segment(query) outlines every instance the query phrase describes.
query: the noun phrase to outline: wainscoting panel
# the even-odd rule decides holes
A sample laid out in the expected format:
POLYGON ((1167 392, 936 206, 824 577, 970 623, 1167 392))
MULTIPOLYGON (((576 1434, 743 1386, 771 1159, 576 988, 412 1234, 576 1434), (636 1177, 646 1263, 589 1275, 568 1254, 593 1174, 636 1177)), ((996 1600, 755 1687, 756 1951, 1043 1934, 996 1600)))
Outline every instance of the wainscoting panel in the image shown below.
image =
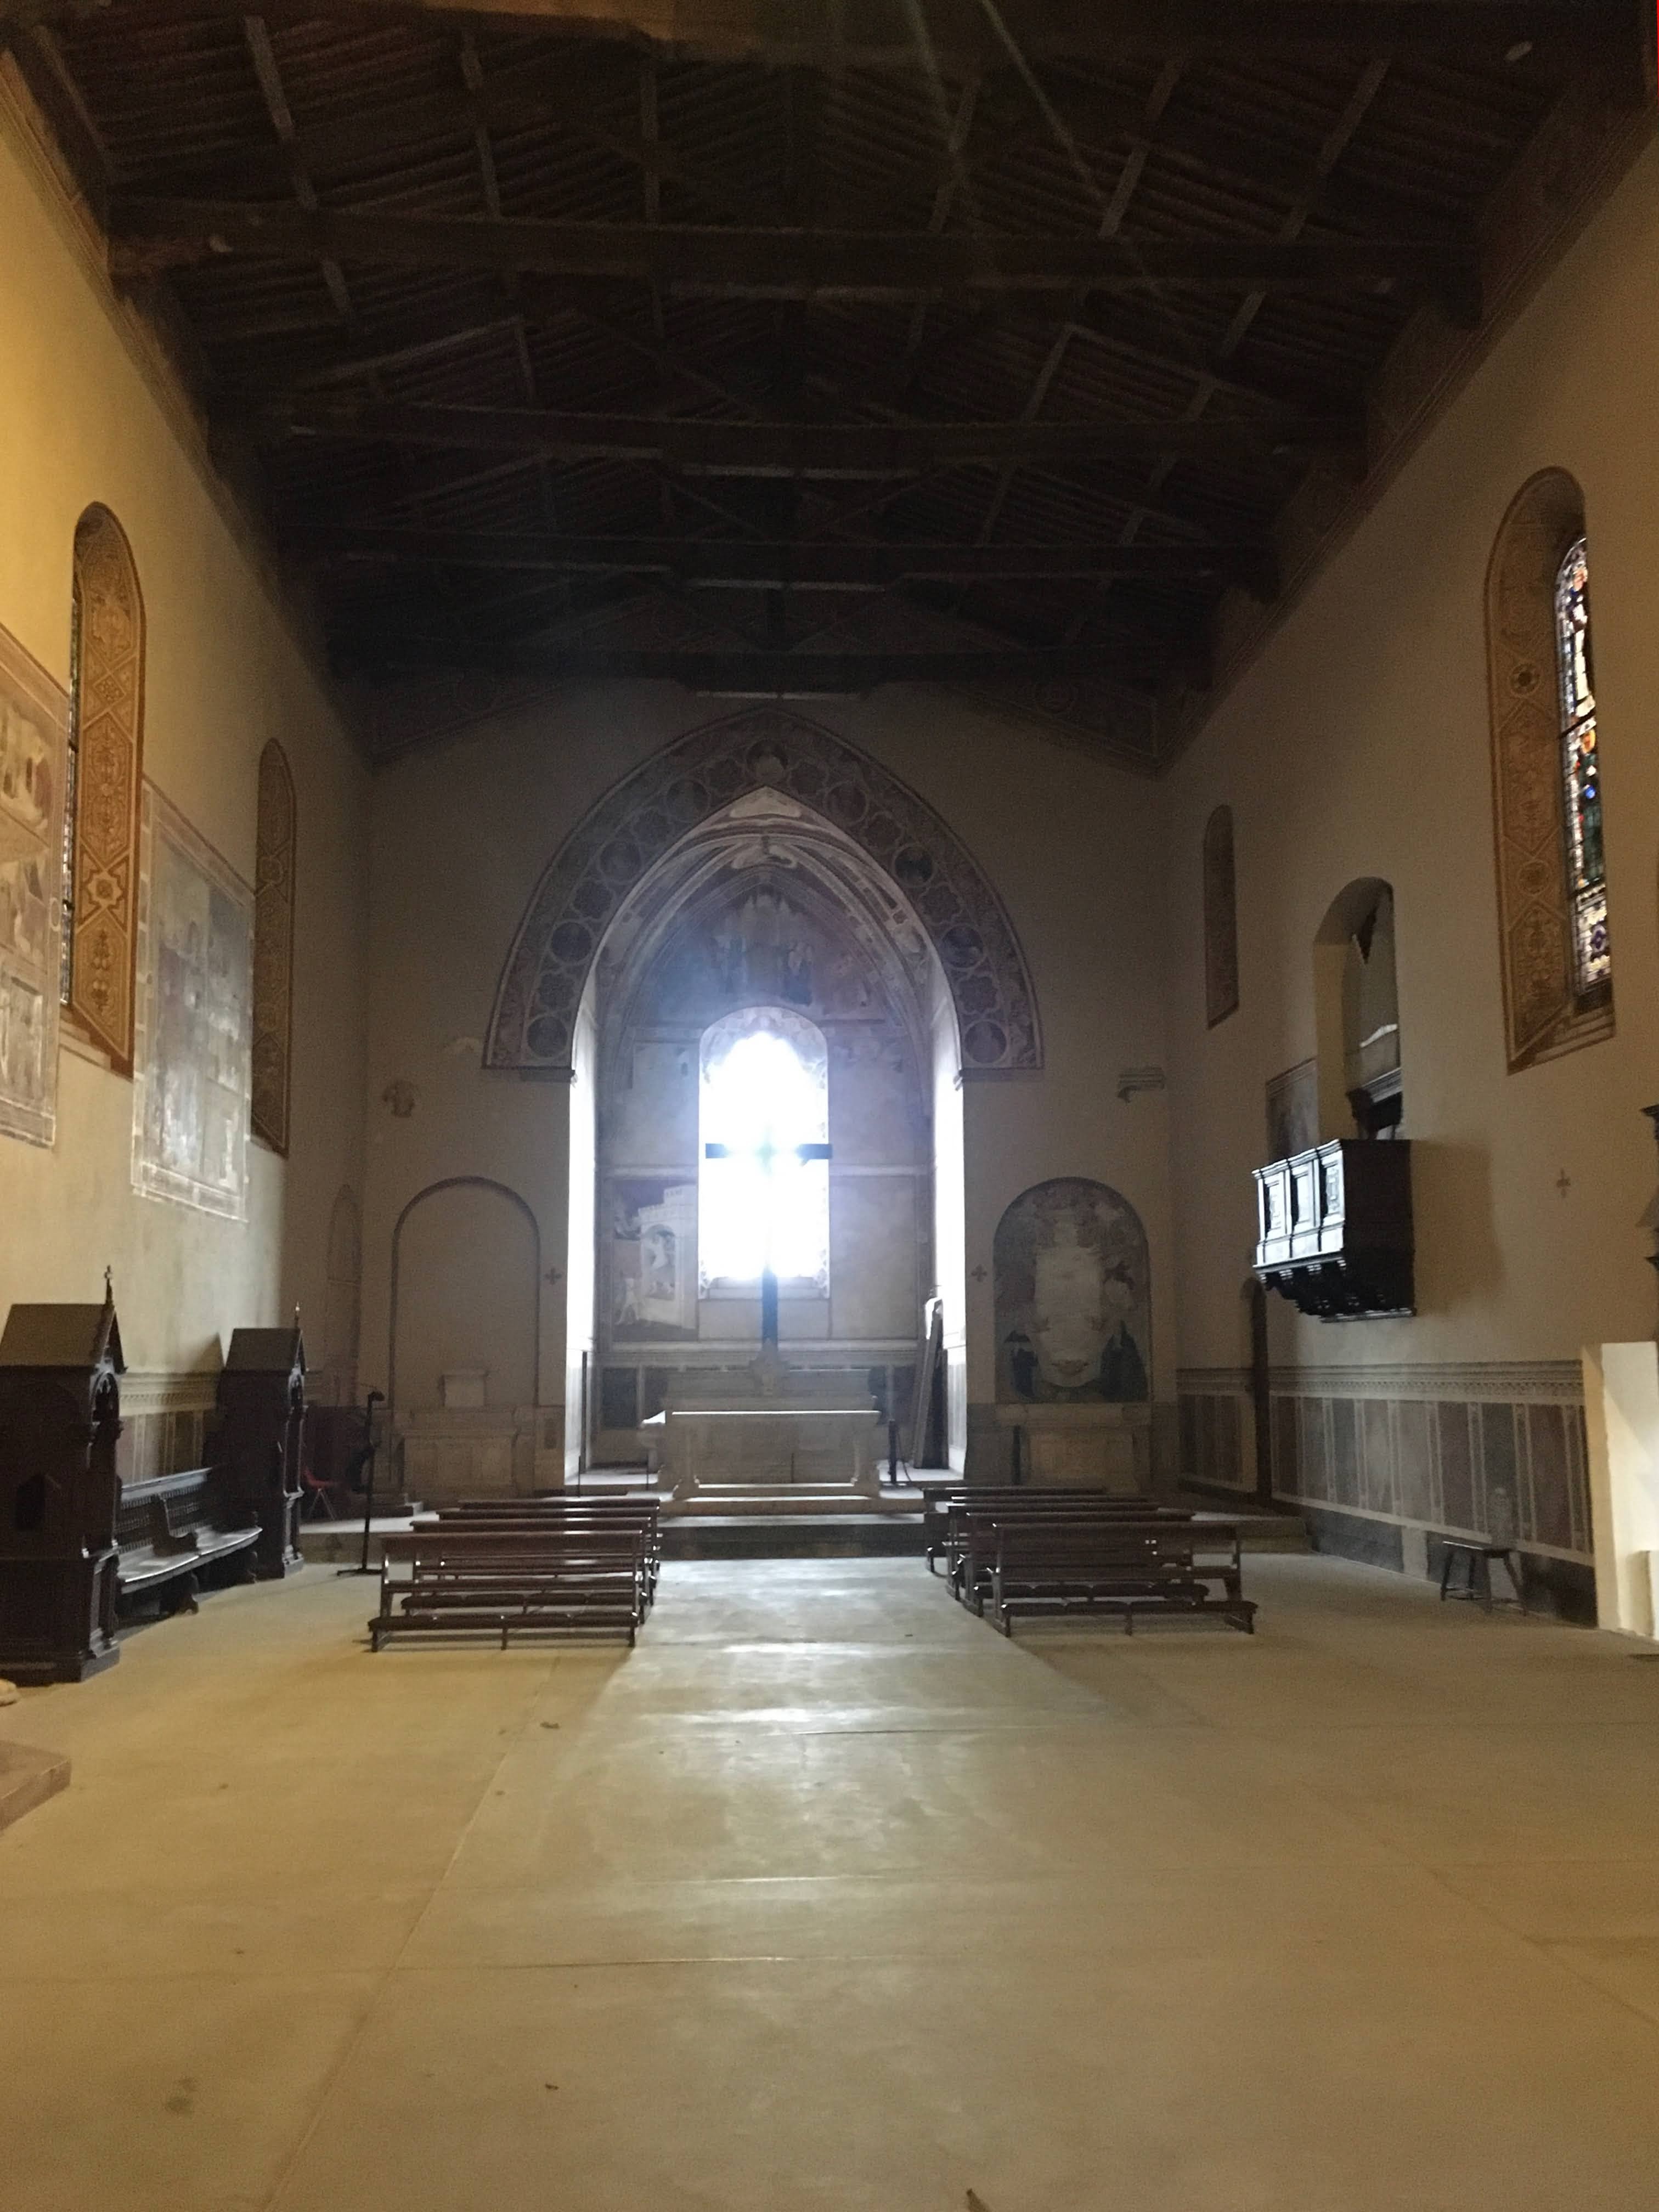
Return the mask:
MULTIPOLYGON (((1525 1554, 1581 1571, 1592 1565, 1582 1373, 1576 1362, 1273 1370, 1271 1378, 1271 1441, 1275 1496, 1308 1509, 1316 1541, 1352 1556, 1437 1571, 1441 1538, 1454 1535, 1511 1542, 1525 1554), (1400 1541, 1364 1530, 1363 1522, 1423 1534, 1416 1541, 1400 1541)), ((1183 1370, 1178 1378, 1182 1474, 1205 1485, 1248 1490, 1246 1442, 1251 1433, 1249 1376, 1240 1370, 1183 1370)), ((1583 1600, 1583 1571, 1543 1576, 1559 1595, 1583 1600)))

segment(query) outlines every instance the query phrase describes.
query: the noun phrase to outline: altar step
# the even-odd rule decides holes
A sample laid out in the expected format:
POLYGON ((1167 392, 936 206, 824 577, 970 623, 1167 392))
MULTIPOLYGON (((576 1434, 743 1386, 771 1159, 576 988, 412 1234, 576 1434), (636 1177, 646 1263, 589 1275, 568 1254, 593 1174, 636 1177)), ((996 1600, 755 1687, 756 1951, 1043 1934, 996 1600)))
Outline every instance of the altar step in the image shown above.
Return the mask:
POLYGON ((661 1525, 663 1552, 668 1559, 842 1558, 891 1555, 920 1555, 925 1547, 920 1512, 827 1510, 822 1510, 723 1514, 713 1512, 665 1516, 661 1525))
POLYGON ((921 1511, 921 1500, 913 1493, 887 1492, 875 1497, 847 1485, 808 1486, 805 1485, 738 1483, 724 1485, 702 1484, 689 1497, 676 1498, 664 1507, 665 1519, 758 1516, 854 1516, 915 1515, 921 1511))

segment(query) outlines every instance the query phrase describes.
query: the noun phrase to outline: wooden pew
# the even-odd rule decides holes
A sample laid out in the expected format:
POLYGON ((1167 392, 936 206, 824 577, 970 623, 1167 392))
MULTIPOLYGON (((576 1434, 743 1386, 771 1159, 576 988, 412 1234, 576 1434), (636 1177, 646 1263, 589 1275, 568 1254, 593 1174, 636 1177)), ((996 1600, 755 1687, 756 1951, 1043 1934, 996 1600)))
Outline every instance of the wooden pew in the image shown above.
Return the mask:
POLYGON ((622 1629, 632 1646, 648 1601, 647 1537, 643 1527, 626 1524, 574 1526, 479 1525, 447 1522, 383 1538, 380 1610, 368 1625, 374 1650, 394 1635, 490 1633, 506 1648, 513 1633, 544 1635, 596 1629, 622 1629))
POLYGON ((201 1572, 239 1559, 246 1578, 252 1579, 255 1553, 264 1533, 260 1519, 246 1520, 223 1469, 204 1468, 122 1485, 116 1518, 118 1595, 124 1601, 160 1592, 167 1612, 197 1612, 201 1572))
POLYGON ((1121 1612, 1131 1634, 1136 1611, 1218 1613, 1231 1626, 1253 1634, 1255 1604, 1243 1596, 1240 1534, 1235 1524, 1177 1520, 1134 1522, 1097 1516, 1074 1521, 1043 1518, 1006 1519, 999 1525, 987 1599, 999 1626, 1011 1638, 1015 1614, 1098 1608, 1121 1612))
POLYGON ((1120 1503, 1146 1510, 1151 1502, 1141 1498, 1122 1498, 1120 1493, 1098 1486, 1058 1489, 1030 1485, 971 1484, 958 1479, 947 1482, 926 1482, 918 1486, 922 1498, 927 1562, 930 1572, 937 1572, 937 1559, 945 1550, 951 1508, 960 1501, 987 1507, 1004 1502, 1065 1500, 1091 1504, 1100 1502, 1120 1503))
POLYGON ((659 1499, 653 1493, 616 1493, 604 1496, 562 1494, 463 1501, 441 1510, 435 1516, 423 1516, 414 1524, 418 1531, 437 1527, 536 1531, 553 1528, 574 1529, 618 1527, 639 1528, 645 1533, 646 1607, 653 1601, 661 1562, 659 1499))
POLYGON ((1034 1521, 1098 1518, 1130 1522, 1191 1519, 1189 1510, 1158 1505, 1145 1498, 1125 1498, 1116 1494, 1025 1491, 987 1505, 973 1497, 951 1501, 947 1508, 945 1549, 948 1578, 954 1595, 983 1610, 978 1599, 988 1577, 996 1528, 1004 1520, 1034 1521))

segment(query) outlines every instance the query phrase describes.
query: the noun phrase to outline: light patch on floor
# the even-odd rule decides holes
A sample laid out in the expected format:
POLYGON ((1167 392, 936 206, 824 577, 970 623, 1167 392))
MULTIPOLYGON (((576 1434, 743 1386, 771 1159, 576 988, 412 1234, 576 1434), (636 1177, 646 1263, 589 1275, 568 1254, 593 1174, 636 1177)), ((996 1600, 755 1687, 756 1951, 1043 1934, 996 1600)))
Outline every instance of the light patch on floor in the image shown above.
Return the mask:
POLYGON ((1425 1588, 1324 1558, 1252 1559, 1259 1633, 1038 1626, 1012 1645, 960 1610, 912 1559, 672 1565, 637 1650, 365 1650, 366 1587, 311 1568, 296 1583, 231 1591, 130 1640, 115 1670, 0 1711, 0 1739, 49 1743, 72 1759, 72 1786, 0 1838, 0 2192, 4 2212, 962 2212, 971 2191, 990 2212, 1428 2212, 1456 2204, 1522 2212, 1650 2212, 1659 2191, 1659 1674, 1598 1635, 1436 1604, 1425 1588))

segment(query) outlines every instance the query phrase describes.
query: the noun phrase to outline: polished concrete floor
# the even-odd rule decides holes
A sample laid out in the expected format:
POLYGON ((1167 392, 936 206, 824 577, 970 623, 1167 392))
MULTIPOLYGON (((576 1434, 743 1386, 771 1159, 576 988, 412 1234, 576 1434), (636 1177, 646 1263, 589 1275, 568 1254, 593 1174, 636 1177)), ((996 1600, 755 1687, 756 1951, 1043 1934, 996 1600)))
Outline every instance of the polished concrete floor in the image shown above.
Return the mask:
POLYGON ((366 1586, 309 1570, 294 1584, 235 1591, 131 1638, 112 1673, 0 1711, 0 1735, 69 1752, 73 1784, 0 1838, 0 2205, 5 2212, 916 2212, 978 2200, 992 2212, 1650 2211, 1659 2200, 1659 1671, 1609 1638, 1448 1607, 1395 1577, 1322 1559, 1252 1560, 1261 1632, 1036 1629, 1012 1647, 962 1612, 908 1559, 672 1566, 636 1651, 365 1650, 366 1586))

